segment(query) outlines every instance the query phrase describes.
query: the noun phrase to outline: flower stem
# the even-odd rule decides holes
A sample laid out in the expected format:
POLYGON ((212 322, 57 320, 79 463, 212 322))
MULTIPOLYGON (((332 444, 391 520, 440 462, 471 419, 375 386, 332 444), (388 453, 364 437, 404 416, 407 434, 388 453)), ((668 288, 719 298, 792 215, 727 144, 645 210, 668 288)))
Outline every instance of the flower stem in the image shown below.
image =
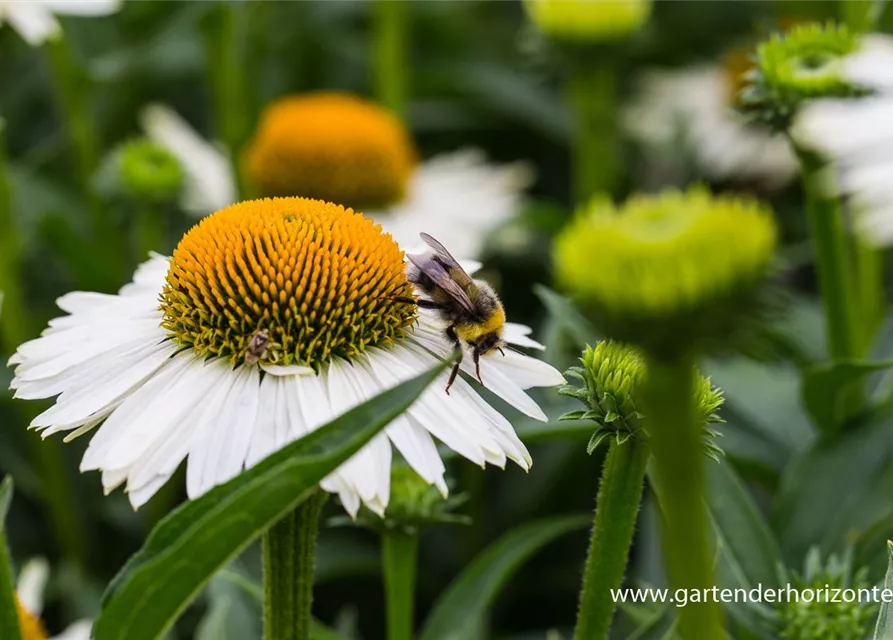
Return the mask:
POLYGON ((136 253, 136 260, 138 264, 148 259, 150 251, 163 253, 168 249, 165 244, 164 223, 164 216, 160 210, 150 205, 144 205, 135 215, 133 234, 133 246, 136 253))
POLYGON ((567 82, 567 97, 575 116, 575 132, 572 139, 573 200, 579 205, 587 202, 596 193, 609 193, 614 186, 617 172, 615 140, 614 136, 616 95, 616 74, 612 66, 601 64, 585 64, 580 60, 571 70, 567 82))
MULTIPOLYGON (((13 353, 21 343, 32 337, 31 331, 34 324, 30 320, 22 290, 19 260, 22 241, 12 217, 11 190, 8 180, 5 140, 0 126, 0 293, 2 300, 0 311, 0 348, 8 354, 13 353)), ((44 507, 60 551, 68 558, 76 562, 83 562, 85 552, 82 531, 75 507, 77 503, 72 494, 70 481, 66 476, 65 460, 60 443, 54 440, 43 441, 34 434, 29 434, 26 440, 40 475, 44 507)), ((24 424, 28 424, 34 416, 31 409, 19 408, 19 414, 24 424)))
POLYGON ((248 133, 248 116, 245 108, 251 102, 248 93, 248 84, 245 74, 246 65, 242 61, 245 48, 243 40, 244 7, 238 2, 222 2, 212 11, 206 33, 206 63, 209 75, 209 84, 215 111, 218 134, 228 151, 233 162, 241 194, 244 187, 236 160, 248 133))
MULTIPOLYGON (((712 548, 704 499, 705 489, 705 472, 701 426, 697 423, 694 404, 695 369, 691 359, 685 357, 670 362, 649 357, 644 392, 645 412, 659 490, 660 504, 664 517, 663 545, 671 587, 675 589, 710 589, 713 585, 712 548)), ((708 601, 679 608, 679 629, 684 640, 715 640, 725 637, 723 613, 716 602, 708 601)))
POLYGON ((616 606, 610 591, 621 587, 635 528, 649 455, 648 445, 635 437, 621 444, 613 438, 605 461, 599 488, 591 539, 585 568, 576 627, 574 635, 575 640, 599 640, 608 638, 616 606))
POLYGON ((414 605, 416 570, 418 550, 418 533, 414 531, 410 532, 398 529, 389 529, 382 536, 382 546, 387 614, 387 640, 412 640, 414 621, 414 605))
POLYGON ((866 239, 857 235, 854 238, 854 254, 859 304, 859 311, 857 315, 860 325, 857 332, 858 341, 856 347, 859 356, 865 356, 869 351, 883 319, 885 300, 883 280, 883 254, 866 239))
POLYGON ((853 270, 838 200, 832 196, 826 195, 825 177, 820 175, 823 165, 817 157, 809 152, 800 150, 798 154, 801 162, 803 186, 805 193, 809 226, 815 250, 820 292, 823 300, 827 322, 829 351, 832 359, 843 359, 855 357, 858 353, 855 317, 857 300, 854 285, 853 270))
POLYGON ((407 66, 407 51, 409 31, 409 17, 410 2, 406 0, 376 0, 374 11, 374 90, 378 101, 400 116, 404 116, 407 107, 409 70, 407 66))
POLYGON ((315 551, 319 516, 328 495, 323 490, 316 489, 314 493, 303 502, 292 512, 270 528, 263 536, 264 610, 264 640, 310 640, 312 589, 313 584, 315 551))

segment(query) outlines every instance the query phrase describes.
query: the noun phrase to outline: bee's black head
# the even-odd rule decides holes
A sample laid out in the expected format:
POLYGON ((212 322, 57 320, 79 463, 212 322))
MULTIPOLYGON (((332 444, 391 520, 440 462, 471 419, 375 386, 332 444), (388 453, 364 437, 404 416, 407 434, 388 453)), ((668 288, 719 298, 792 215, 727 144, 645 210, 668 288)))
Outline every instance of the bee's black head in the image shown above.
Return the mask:
POLYGON ((482 336, 473 344, 475 351, 481 354, 487 353, 492 350, 501 347, 503 343, 500 334, 496 332, 490 332, 482 336))

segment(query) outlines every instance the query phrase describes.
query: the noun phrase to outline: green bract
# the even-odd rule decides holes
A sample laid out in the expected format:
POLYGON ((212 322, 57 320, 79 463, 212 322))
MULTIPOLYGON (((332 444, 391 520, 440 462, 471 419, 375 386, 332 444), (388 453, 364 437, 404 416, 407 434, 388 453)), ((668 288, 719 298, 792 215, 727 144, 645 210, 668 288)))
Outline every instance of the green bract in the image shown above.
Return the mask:
POLYGON ((818 548, 813 548, 807 556, 803 575, 794 573, 790 580, 791 585, 800 595, 799 602, 792 598, 779 604, 779 620, 778 637, 782 640, 812 640, 819 638, 834 640, 862 639, 869 637, 879 605, 866 597, 871 591, 873 584, 869 581, 867 567, 854 571, 849 553, 843 557, 832 555, 823 563, 818 548), (851 602, 845 602, 849 597, 842 590, 852 590, 856 599, 851 602), (803 596, 805 589, 813 596, 809 602, 803 596), (859 602, 859 589, 864 590, 859 602))
MULTIPOLYGON (((605 439, 614 436, 620 444, 633 437, 645 437, 643 415, 640 411, 643 382, 647 373, 645 361, 637 350, 621 343, 610 341, 600 341, 595 347, 587 346, 580 359, 583 366, 570 368, 565 375, 580 380, 583 386, 566 385, 558 392, 580 400, 589 408, 564 414, 560 420, 593 420, 598 425, 587 447, 587 452, 591 454, 605 439)), ((696 408, 696 414, 704 427, 705 454, 714 459, 723 453, 714 441, 719 434, 707 426, 722 421, 717 412, 724 401, 721 389, 711 386, 710 380, 695 371, 697 378, 694 401, 696 408)))
POLYGON ((859 39, 844 26, 829 23, 797 26, 786 33, 776 34, 758 47, 755 68, 749 74, 739 99, 742 111, 780 130, 786 130, 798 107, 806 100, 814 98, 850 96, 859 92, 843 77, 841 60, 857 48, 859 39))
POLYGON ((657 196, 636 196, 619 208, 603 201, 596 201, 578 215, 556 240, 554 258, 558 280, 590 311, 602 330, 613 338, 639 345, 656 357, 672 357, 692 350, 693 343, 705 340, 727 340, 741 314, 753 310, 757 286, 765 277, 776 243, 776 231, 770 210, 752 198, 712 195, 704 188, 693 188, 685 192, 669 190, 657 196))
POLYGON ((624 37, 643 26, 650 16, 652 3, 648 0, 525 0, 524 5, 531 22, 543 33, 557 40, 572 42, 598 42, 616 40, 624 37))

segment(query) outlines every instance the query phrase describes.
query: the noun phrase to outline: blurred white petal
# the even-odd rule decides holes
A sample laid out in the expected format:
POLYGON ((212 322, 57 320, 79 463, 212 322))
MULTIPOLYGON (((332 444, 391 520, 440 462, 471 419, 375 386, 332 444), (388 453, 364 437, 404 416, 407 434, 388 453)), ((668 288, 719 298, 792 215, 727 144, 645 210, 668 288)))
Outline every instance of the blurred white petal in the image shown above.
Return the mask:
POLYGON ((36 2, 13 2, 6 0, 0 4, 0 23, 4 18, 30 46, 38 46, 47 40, 56 36, 61 32, 60 26, 49 9, 36 2))
POLYGON ((43 610, 45 589, 49 579, 50 571, 49 563, 44 558, 34 558, 25 563, 20 572, 16 587, 16 592, 20 603, 26 610, 36 616, 40 615, 43 610))

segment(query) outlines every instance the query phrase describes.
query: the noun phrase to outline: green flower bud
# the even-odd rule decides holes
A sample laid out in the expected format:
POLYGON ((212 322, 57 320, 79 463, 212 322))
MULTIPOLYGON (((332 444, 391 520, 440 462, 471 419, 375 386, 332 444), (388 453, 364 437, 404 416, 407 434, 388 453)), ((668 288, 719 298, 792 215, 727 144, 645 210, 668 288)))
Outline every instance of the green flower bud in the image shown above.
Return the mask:
POLYGON ((524 5, 531 22, 544 34, 556 40, 572 43, 580 43, 613 41, 623 38, 642 27, 651 15, 651 0, 525 0, 524 5))
MULTIPOLYGON (((580 399, 588 409, 564 414, 559 420, 592 420, 598 425, 587 447, 587 451, 590 455, 606 438, 615 437, 620 444, 631 438, 645 438, 643 415, 640 411, 643 382, 647 374, 645 361, 637 350, 621 343, 610 341, 600 341, 594 348, 587 346, 580 360, 583 367, 573 367, 565 373, 566 377, 580 379, 582 386, 569 385, 560 389, 559 393, 580 399)), ((708 426, 722 421, 717 412, 724 401, 721 389, 712 386, 709 379, 694 371, 697 379, 693 401, 700 421, 704 428, 705 455, 716 460, 723 453, 714 441, 720 435, 708 426)))
POLYGON ((147 139, 135 139, 121 145, 110 153, 100 169, 97 179, 98 188, 107 196, 164 202, 177 200, 184 183, 184 176, 178 160, 163 147, 147 139))
POLYGON ((813 98, 854 96, 865 92, 847 82, 842 71, 842 59, 856 50, 859 40, 845 27, 829 23, 825 25, 816 24, 800 25, 783 34, 775 34, 757 48, 756 67, 749 74, 739 97, 741 111, 780 130, 786 130, 798 108, 805 101, 813 98))
MULTIPOLYGON (((391 488, 389 502, 382 518, 364 507, 360 511, 357 518, 357 524, 374 531, 381 532, 386 529, 401 529, 411 532, 417 531, 427 526, 440 523, 469 524, 471 519, 451 512, 465 502, 466 496, 460 495, 446 497, 436 488, 423 479, 412 469, 405 465, 394 464, 391 471, 391 488)), ((338 517, 331 520, 335 524, 354 524, 348 517, 338 517)))
POLYGON ((555 240, 554 259, 558 281, 587 308, 600 328, 613 338, 638 345, 656 357, 674 357, 691 352, 701 341, 726 340, 739 320, 739 315, 753 310, 757 287, 766 274, 776 243, 776 231, 770 210, 752 199, 712 195, 704 188, 693 188, 684 193, 671 189, 657 196, 637 196, 618 209, 606 201, 596 201, 578 215, 555 240))
POLYGON ((831 555, 824 564, 818 549, 814 548, 808 553, 803 574, 794 573, 789 579, 792 588, 801 593, 800 601, 792 598, 778 605, 779 623, 777 634, 781 640, 812 640, 819 638, 830 640, 862 640, 870 636, 878 610, 877 603, 858 601, 859 588, 871 590, 867 567, 853 572, 851 552, 842 557, 831 555), (844 602, 843 589, 853 589, 857 597, 854 602, 844 602), (808 603, 802 595, 804 589, 809 589, 813 596, 808 603))

